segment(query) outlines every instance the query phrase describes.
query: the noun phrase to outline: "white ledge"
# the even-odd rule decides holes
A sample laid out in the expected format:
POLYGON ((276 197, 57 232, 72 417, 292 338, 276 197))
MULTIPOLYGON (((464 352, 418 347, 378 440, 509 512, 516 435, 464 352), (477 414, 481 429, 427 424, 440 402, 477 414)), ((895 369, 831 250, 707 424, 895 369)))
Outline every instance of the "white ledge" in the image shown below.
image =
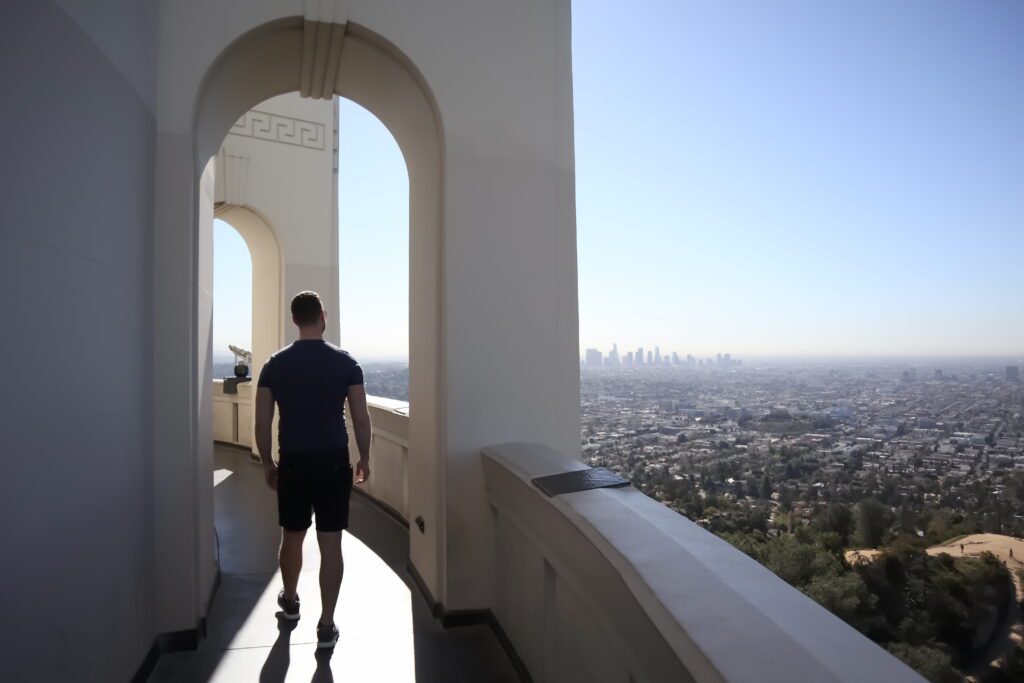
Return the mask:
POLYGON ((923 677, 733 546, 631 487, 597 489, 548 497, 531 483, 531 478, 586 468, 583 464, 537 444, 509 443, 483 450, 485 479, 493 501, 513 515, 538 542, 549 563, 568 574, 598 612, 604 611, 635 680, 656 680, 674 670, 672 656, 685 670, 684 676, 696 681, 748 682, 839 681, 846 683, 923 683, 923 677), (584 536, 590 548, 573 541, 576 534, 584 536), (653 627, 664 642, 649 636, 653 627), (606 563, 605 576, 595 564, 606 563))

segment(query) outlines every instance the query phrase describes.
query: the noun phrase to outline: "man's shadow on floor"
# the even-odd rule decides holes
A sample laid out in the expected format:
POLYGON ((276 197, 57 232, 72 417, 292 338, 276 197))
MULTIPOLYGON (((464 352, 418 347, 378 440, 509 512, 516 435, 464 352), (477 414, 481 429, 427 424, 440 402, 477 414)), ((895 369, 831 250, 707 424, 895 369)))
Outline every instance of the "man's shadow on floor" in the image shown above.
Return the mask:
POLYGON ((298 622, 282 619, 280 611, 277 615, 279 634, 272 647, 262 667, 259 679, 260 683, 284 683, 290 662, 290 637, 298 622))
POLYGON ((331 658, 334 652, 334 649, 317 649, 315 652, 315 657, 317 661, 317 665, 310 683, 334 683, 333 673, 331 667, 331 658))
MULTIPOLYGON (((281 683, 285 681, 290 663, 290 635, 297 625, 297 621, 291 621, 281 618, 281 613, 278 613, 278 624, 279 634, 270 650, 261 670, 259 679, 260 683, 281 683)), ((315 655, 317 665, 310 683, 334 683, 331 667, 331 660, 334 650, 333 649, 315 649, 315 655)))

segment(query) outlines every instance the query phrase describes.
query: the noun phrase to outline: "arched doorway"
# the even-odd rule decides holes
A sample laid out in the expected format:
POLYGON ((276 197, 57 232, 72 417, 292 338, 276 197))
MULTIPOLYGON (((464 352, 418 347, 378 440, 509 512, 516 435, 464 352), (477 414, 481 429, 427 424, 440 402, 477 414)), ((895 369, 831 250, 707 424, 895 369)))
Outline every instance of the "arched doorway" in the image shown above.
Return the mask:
MULTIPOLYGON (((282 256, 279 243, 268 221, 251 207, 219 201, 215 205, 214 217, 229 230, 233 230, 243 242, 251 264, 249 281, 236 284, 232 289, 244 288, 248 293, 249 335, 243 347, 251 351, 252 359, 249 365, 250 376, 256 381, 267 357, 283 345, 282 272, 282 256)), ((255 441, 252 408, 253 384, 239 385, 229 395, 223 392, 225 385, 218 382, 226 375, 215 373, 213 390, 214 440, 251 448, 255 454, 255 441)), ((214 330, 211 337, 217 345, 212 350, 215 369, 218 354, 225 354, 228 350, 227 340, 217 329, 218 309, 214 307, 214 330)), ((218 158, 218 170, 223 178, 225 161, 223 152, 218 158)), ((221 296, 226 282, 215 283, 214 295, 221 296)), ((222 310, 218 315, 222 321, 226 316, 222 310)), ((222 274, 216 272, 215 264, 215 279, 222 274)))
POLYGON ((265 359, 282 345, 283 293, 281 250, 273 230, 268 222, 253 209, 245 206, 223 203, 215 206, 214 217, 227 223, 239 233, 248 248, 252 263, 251 289, 252 293, 251 347, 253 362, 250 371, 252 377, 257 378, 265 359))
MULTIPOLYGON (((410 560, 432 594, 441 601, 445 600, 444 559, 445 499, 443 405, 441 331, 441 132, 433 103, 422 81, 408 61, 382 39, 352 25, 322 24, 297 19, 278 22, 241 38, 219 58, 206 75, 194 116, 194 173, 200 180, 194 213, 196 226, 211 224, 215 211, 210 164, 232 124, 254 105, 273 96, 296 90, 325 100, 339 94, 369 110, 388 128, 401 149, 409 172, 409 330, 409 401, 416 406, 409 420, 409 448, 416 453, 405 476, 417 484, 409 489, 409 513, 427 521, 410 536, 410 560)), ((198 614, 205 611, 203 603, 216 571, 209 529, 212 525, 212 492, 209 486, 212 452, 210 413, 201 388, 212 379, 199 362, 198 398, 192 414, 196 427, 192 442, 198 461, 191 512, 194 545, 194 593, 198 614)), ((208 355, 209 335, 202 323, 209 308, 210 289, 200 238, 195 306, 200 318, 197 353, 200 359, 208 355)), ((218 215, 253 227, 257 215, 240 207, 220 208, 218 215)), ((158 580, 158 593, 173 592, 181 577, 168 569, 158 580)), ((157 526, 161 524, 161 515, 180 514, 183 506, 157 506, 157 526)))

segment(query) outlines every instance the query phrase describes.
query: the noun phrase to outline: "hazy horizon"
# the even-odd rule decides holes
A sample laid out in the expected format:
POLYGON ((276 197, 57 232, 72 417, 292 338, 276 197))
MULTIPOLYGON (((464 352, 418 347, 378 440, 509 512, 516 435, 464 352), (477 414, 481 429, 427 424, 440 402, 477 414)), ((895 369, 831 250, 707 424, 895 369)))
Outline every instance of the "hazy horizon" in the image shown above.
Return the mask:
MULTIPOLYGON (((1024 354, 1015 356, 889 356, 795 355, 763 356, 759 355, 741 356, 733 354, 733 358, 740 360, 747 366, 758 363, 773 364, 803 364, 807 365, 844 363, 848 364, 878 366, 889 364, 911 365, 916 364, 927 365, 929 369, 943 369, 940 365, 959 366, 968 366, 989 364, 998 369, 1004 365, 1017 365, 1024 366, 1024 354)), ((408 357, 386 356, 369 355, 356 357, 361 364, 397 364, 408 365, 408 357)), ((232 353, 213 350, 213 362, 224 362, 233 359, 232 353)), ((693 354, 696 360, 715 359, 716 353, 699 355, 693 354)))

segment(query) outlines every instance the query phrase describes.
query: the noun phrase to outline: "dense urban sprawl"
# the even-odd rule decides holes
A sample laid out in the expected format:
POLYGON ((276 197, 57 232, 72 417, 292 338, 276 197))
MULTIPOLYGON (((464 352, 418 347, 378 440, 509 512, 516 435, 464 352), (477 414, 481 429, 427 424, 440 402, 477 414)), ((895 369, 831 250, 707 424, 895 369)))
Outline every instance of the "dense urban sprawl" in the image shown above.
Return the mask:
POLYGON ((985 523, 994 530, 1024 532, 1021 503, 1005 496, 1008 474, 1024 470, 1024 426, 1021 387, 1013 369, 963 366, 952 369, 882 365, 770 365, 724 368, 714 363, 704 369, 666 365, 581 369, 582 449, 587 463, 617 471, 649 494, 714 530, 729 530, 720 510, 704 515, 709 500, 743 501, 768 513, 767 525, 809 523, 818 502, 855 502, 871 496, 899 509, 910 531, 919 532, 908 515, 934 508, 952 511, 985 510, 985 523))

